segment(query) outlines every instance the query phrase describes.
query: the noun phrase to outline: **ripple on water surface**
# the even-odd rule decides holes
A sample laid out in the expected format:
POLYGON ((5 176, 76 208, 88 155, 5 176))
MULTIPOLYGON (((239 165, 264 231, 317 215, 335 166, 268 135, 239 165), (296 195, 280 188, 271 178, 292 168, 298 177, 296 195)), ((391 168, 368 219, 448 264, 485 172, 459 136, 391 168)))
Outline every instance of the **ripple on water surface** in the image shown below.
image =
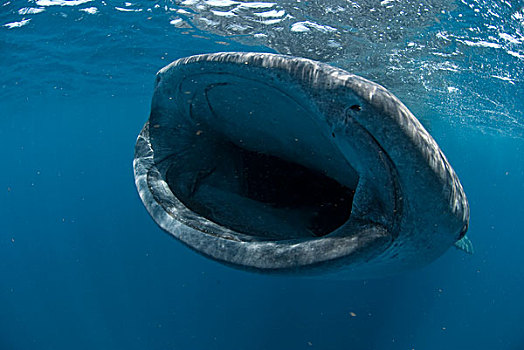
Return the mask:
POLYGON ((2 78, 0 85, 8 96, 13 88, 22 85, 41 93, 42 85, 34 82, 39 79, 49 82, 53 89, 67 92, 81 81, 100 91, 108 83, 117 83, 132 91, 167 62, 182 56, 204 52, 238 50, 237 43, 256 45, 281 53, 310 58, 334 64, 378 82, 395 92, 420 118, 437 118, 520 137, 524 135, 523 69, 524 53, 524 7, 517 2, 476 0, 446 1, 339 0, 321 1, 286 0, 282 1, 191 0, 154 2, 145 1, 125 2, 104 2, 92 0, 39 0, 3 3, 0 13, 0 30, 5 54, 0 58, 2 78), (185 36, 204 43, 188 45, 185 36), (435 115, 428 116, 428 109, 435 115))

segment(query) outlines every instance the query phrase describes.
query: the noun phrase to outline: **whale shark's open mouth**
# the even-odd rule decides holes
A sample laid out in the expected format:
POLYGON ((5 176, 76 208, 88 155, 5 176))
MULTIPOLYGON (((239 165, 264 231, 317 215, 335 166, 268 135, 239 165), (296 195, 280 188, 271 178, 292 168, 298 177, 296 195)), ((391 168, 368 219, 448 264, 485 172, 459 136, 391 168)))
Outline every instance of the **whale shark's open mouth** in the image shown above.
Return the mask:
POLYGON ((179 129, 175 132, 177 143, 167 161, 171 163, 166 174, 166 180, 173 193, 191 210, 220 225, 241 233, 261 239, 287 239, 325 236, 344 224, 350 217, 352 203, 359 176, 333 143, 334 133, 323 133, 319 118, 283 91, 260 82, 224 74, 219 77, 222 84, 205 84, 210 80, 218 77, 206 75, 192 76, 182 81, 180 91, 189 104, 189 116, 181 115, 176 123, 179 129))
POLYGON ((374 265, 368 262, 381 255, 381 264, 398 259, 399 251, 406 248, 410 255, 420 246, 421 254, 438 246, 447 247, 457 239, 459 225, 464 226, 463 207, 452 209, 451 217, 461 216, 458 223, 446 217, 453 234, 425 237, 418 243, 409 242, 418 225, 430 225, 450 212, 449 186, 454 186, 453 199, 464 205, 454 174, 429 135, 403 105, 385 89, 369 81, 317 62, 271 54, 223 53, 195 56, 174 62, 159 72, 150 117, 137 142, 135 160, 136 183, 143 201, 153 217, 161 227, 194 249, 217 260, 244 268, 269 271, 314 270, 343 265, 374 265), (415 215, 418 207, 427 205, 428 198, 434 202, 435 216, 415 215), (404 239, 396 240, 404 232, 404 239))

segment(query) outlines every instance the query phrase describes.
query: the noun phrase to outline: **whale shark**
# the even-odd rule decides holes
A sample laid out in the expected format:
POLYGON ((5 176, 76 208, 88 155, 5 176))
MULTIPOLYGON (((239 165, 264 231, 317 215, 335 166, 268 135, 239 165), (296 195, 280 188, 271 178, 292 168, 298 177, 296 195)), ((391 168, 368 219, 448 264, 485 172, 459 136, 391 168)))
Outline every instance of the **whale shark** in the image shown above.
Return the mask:
POLYGON ((403 103, 381 85, 327 64, 303 58, 266 53, 224 52, 192 56, 176 60, 157 73, 150 115, 138 137, 135 148, 134 169, 135 183, 142 201, 154 221, 165 231, 198 253, 229 266, 255 272, 306 275, 333 274, 349 279, 381 277, 426 265, 440 256, 453 245, 471 254, 473 247, 466 235, 469 223, 469 204, 458 177, 436 142, 403 103))

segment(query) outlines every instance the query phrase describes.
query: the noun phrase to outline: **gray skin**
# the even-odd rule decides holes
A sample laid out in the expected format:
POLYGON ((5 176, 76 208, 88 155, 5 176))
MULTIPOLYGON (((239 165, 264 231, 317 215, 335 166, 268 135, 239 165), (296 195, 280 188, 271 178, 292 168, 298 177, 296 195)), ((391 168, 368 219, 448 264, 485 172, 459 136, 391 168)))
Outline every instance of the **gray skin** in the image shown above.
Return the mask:
MULTIPOLYGON (((215 53, 180 59, 160 70, 157 76, 150 117, 138 138, 135 150, 134 168, 136 185, 145 207, 160 227, 199 253, 230 266, 259 272, 301 274, 335 273, 342 278, 364 278, 384 276, 430 263, 458 241, 463 247, 471 247, 465 236, 469 220, 469 205, 457 176, 434 140, 405 106, 382 86, 332 66, 306 59, 266 53, 215 53), (304 211, 298 202, 293 207, 260 201, 247 195, 246 178, 254 174, 242 153, 267 155, 304 167, 354 192, 351 205, 346 214, 326 216, 328 221, 338 223, 327 232, 313 232, 311 222, 319 212, 304 211)), ((308 191, 316 186, 312 183, 302 187, 299 198, 307 198, 308 191)), ((278 198, 285 198, 288 185, 278 189, 278 198)), ((262 184, 261 191, 270 188, 262 184)))

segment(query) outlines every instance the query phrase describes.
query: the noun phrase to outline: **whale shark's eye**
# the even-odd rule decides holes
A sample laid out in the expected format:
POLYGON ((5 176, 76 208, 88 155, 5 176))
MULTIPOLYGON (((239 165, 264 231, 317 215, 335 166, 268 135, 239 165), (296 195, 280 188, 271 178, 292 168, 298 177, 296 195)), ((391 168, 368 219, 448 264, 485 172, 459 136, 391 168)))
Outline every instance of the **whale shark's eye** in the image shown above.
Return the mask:
POLYGON ((467 221, 460 232, 458 239, 459 240, 463 238, 466 234, 468 230, 469 226, 469 223, 467 221))

